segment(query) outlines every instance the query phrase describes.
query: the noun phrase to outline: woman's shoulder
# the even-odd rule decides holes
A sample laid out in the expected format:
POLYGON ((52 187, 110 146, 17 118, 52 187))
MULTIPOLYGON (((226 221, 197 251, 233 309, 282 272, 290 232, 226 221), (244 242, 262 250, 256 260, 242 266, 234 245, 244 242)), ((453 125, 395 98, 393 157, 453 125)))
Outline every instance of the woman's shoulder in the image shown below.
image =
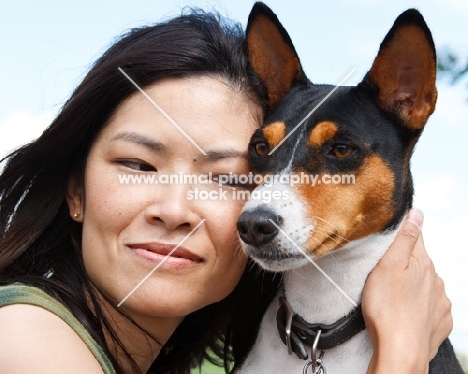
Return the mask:
POLYGON ((72 373, 102 373, 101 366, 85 344, 69 325, 53 313, 38 306, 27 304, 11 304, 0 309, 0 359, 2 363, 0 373, 23 372, 46 373, 61 373, 65 372, 72 373))
MULTIPOLYGON (((0 287, 0 362, 2 362, 0 373, 21 372, 48 373, 103 373, 103 369, 88 345, 61 313, 67 311, 64 306, 38 288, 15 284, 15 285, 0 287)), ((68 318, 73 318, 70 312, 68 318)))

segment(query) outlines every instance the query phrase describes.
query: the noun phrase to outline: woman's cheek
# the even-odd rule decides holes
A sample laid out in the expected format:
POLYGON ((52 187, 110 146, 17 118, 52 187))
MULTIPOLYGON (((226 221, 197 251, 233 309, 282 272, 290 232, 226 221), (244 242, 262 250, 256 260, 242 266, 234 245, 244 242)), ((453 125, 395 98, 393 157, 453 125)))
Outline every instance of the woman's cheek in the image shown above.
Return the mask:
MULTIPOLYGON (((237 230, 236 226, 237 220, 246 201, 247 200, 234 199, 229 194, 233 194, 234 192, 228 190, 228 194, 228 199, 224 201, 217 201, 214 207, 213 218, 215 217, 216 221, 221 223, 222 222, 224 226, 224 230, 227 232, 231 232, 231 237, 233 236, 237 238, 237 230)), ((208 216, 204 218, 210 219, 208 216)))
POLYGON ((231 199, 230 201, 226 201, 217 205, 211 216, 207 216, 207 225, 214 225, 214 226, 211 232, 217 236, 212 238, 218 250, 224 252, 222 255, 229 267, 233 266, 230 270, 237 273, 237 266, 234 265, 233 260, 237 262, 242 271, 245 265, 247 257, 243 251, 237 230, 237 220, 244 205, 245 201, 231 199))

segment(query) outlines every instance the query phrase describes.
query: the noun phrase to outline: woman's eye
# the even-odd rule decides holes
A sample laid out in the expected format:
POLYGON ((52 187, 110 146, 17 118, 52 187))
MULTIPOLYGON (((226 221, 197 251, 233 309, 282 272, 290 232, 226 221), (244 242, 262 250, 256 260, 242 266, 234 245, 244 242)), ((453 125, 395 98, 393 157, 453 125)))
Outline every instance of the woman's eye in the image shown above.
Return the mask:
POLYGON ((349 145, 345 144, 337 144, 332 147, 331 152, 332 155, 338 158, 344 158, 348 157, 354 152, 355 148, 349 145))
POLYGON ((141 161, 133 160, 120 160, 119 163, 120 164, 131 169, 138 171, 147 172, 156 171, 156 169, 152 166, 147 163, 141 161))

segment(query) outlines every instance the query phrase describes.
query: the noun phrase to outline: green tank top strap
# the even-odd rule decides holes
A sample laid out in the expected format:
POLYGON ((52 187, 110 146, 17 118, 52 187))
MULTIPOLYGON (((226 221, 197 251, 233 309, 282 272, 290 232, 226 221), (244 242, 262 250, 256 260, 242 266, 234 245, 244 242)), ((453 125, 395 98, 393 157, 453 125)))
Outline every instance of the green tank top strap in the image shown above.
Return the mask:
POLYGON ((15 304, 26 304, 38 306, 56 315, 68 324, 83 341, 87 346, 101 366, 105 374, 114 374, 116 373, 111 362, 103 350, 91 336, 85 328, 74 316, 67 308, 55 299, 37 287, 29 286, 19 283, 0 287, 0 307, 15 304))

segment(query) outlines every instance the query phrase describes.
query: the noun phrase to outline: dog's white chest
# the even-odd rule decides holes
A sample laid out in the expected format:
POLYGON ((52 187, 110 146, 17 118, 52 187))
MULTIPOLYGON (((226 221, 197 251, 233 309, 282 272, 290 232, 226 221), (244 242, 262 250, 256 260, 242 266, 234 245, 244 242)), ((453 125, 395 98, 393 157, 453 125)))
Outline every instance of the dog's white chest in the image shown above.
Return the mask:
MULTIPOLYGON (((316 260, 316 264, 322 268, 330 278, 336 281, 341 287, 341 291, 311 265, 295 269, 284 274, 284 286, 288 300, 294 311, 310 323, 332 324, 344 316, 349 314, 353 308, 349 300, 343 296, 342 291, 357 303, 359 303, 366 278, 393 240, 395 232, 390 232, 385 235, 376 235, 356 241, 333 255, 316 260)), ((263 318, 255 344, 248 357, 237 373, 246 374, 272 373, 299 374, 303 373, 307 360, 300 359, 294 353, 289 355, 286 347, 280 339, 276 323, 276 316, 279 305, 279 299, 281 295, 277 295, 270 305, 263 318)), ((373 349, 370 339, 366 330, 362 330, 351 338, 343 343, 324 352, 323 361, 327 374, 365 374, 372 355, 373 349)), ((310 367, 306 374, 312 374, 310 367)))
MULTIPOLYGON (((308 361, 299 359, 294 353, 290 355, 287 352, 287 348, 280 339, 276 325, 276 314, 278 307, 278 296, 272 303, 266 313, 262 323, 256 343, 249 356, 237 374, 270 374, 274 373, 289 374, 302 374, 308 361)), ((323 364, 326 370, 326 374, 365 374, 372 354, 372 346, 367 333, 364 329, 351 339, 343 344, 331 349, 324 351, 323 364)), ((312 374, 312 368, 309 367, 307 374, 312 374)))

